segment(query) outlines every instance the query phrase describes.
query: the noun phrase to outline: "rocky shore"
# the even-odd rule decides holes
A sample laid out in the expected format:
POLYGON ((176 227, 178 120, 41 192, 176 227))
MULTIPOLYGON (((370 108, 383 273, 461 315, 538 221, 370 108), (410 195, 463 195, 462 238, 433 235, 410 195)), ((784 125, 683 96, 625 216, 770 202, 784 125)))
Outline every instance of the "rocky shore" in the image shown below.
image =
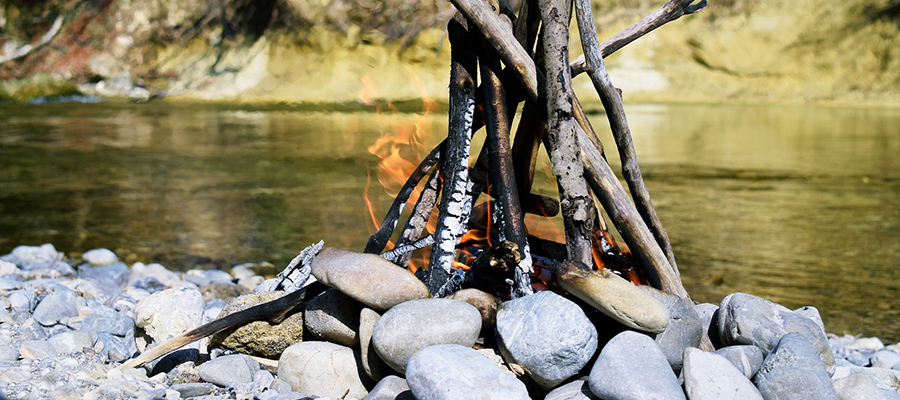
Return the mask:
POLYGON ((466 288, 444 299, 431 299, 423 285, 409 272, 380 263, 379 257, 334 250, 319 254, 312 266, 314 295, 301 309, 275 326, 261 320, 199 340, 141 368, 121 368, 123 361, 211 320, 282 296, 260 272, 272 266, 250 263, 233 266, 230 271, 208 270, 172 271, 159 264, 124 263, 109 249, 93 249, 74 259, 48 245, 20 246, 0 258, 0 393, 7 398, 270 399, 330 398, 385 399, 535 398, 558 399, 801 399, 900 399, 900 344, 885 345, 880 339, 827 334, 817 309, 809 306, 794 310, 745 293, 730 294, 719 304, 693 304, 655 291, 648 292, 668 310, 669 322, 655 334, 630 330, 574 298, 548 291, 504 302, 484 292, 466 288), (717 351, 699 351, 702 334, 707 333, 717 351))

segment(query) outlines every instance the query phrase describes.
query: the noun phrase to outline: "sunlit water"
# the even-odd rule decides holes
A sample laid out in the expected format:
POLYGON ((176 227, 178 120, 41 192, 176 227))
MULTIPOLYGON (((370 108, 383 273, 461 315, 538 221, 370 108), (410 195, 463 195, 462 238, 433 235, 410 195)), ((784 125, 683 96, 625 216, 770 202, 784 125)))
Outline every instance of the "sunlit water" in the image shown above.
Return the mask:
MULTIPOLYGON (((377 180, 379 159, 367 150, 383 134, 419 128, 426 148, 437 142, 446 131, 446 113, 348 111, 320 111, 287 107, 245 108, 152 104, 142 105, 92 105, 0 106, 0 255, 20 244, 52 243, 69 254, 105 246, 132 260, 157 261, 182 270, 194 265, 227 267, 233 263, 269 260, 281 267, 304 246, 323 238, 328 245, 361 250, 374 227, 363 198, 368 176, 372 176, 369 192, 378 219, 391 201, 377 180)), ((810 304, 820 308, 830 331, 877 335, 891 341, 900 340, 900 121, 899 110, 747 106, 637 105, 627 109, 644 175, 664 225, 668 228, 687 289, 699 301, 717 302, 729 292, 745 291, 795 307, 810 304)), ((537 192, 555 194, 545 164, 537 170, 537 192)), ((613 142, 603 133, 610 159, 618 169, 613 142)), ((606 126, 604 114, 591 115, 595 128, 606 126)), ((557 232, 543 228, 548 237, 557 232)))

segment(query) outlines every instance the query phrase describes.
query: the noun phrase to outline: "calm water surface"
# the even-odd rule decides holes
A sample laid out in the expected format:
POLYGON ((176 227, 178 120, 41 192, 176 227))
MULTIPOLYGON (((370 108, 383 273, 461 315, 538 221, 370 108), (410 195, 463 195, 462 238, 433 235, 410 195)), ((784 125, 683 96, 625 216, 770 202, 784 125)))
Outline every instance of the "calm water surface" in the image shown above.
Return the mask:
MULTIPOLYGON (((94 105, 0 106, 0 255, 20 244, 52 243, 69 254, 105 246, 133 260, 161 262, 172 268, 186 269, 195 265, 228 267, 231 263, 270 260, 280 268, 303 247, 322 238, 329 245, 361 250, 374 228, 363 198, 368 180, 375 215, 380 218, 391 200, 377 180, 379 159, 368 148, 383 135, 418 132, 421 143, 430 148, 446 130, 446 113, 330 111, 290 108, 245 108, 149 104, 145 105, 94 105)), ((670 233, 686 286, 698 301, 716 302, 732 291, 745 291, 795 307, 809 304, 819 307, 830 331, 877 335, 891 341, 900 340, 900 164, 900 110, 751 106, 638 105, 627 108, 641 165, 662 220, 670 233)), ((544 159, 538 170, 537 191, 554 195, 544 159)), ((402 146, 396 149, 401 156, 413 160, 416 152, 402 146)), ((604 115, 592 115, 594 127, 604 127, 604 115)), ((543 227, 546 236, 556 236, 555 228, 543 227)))

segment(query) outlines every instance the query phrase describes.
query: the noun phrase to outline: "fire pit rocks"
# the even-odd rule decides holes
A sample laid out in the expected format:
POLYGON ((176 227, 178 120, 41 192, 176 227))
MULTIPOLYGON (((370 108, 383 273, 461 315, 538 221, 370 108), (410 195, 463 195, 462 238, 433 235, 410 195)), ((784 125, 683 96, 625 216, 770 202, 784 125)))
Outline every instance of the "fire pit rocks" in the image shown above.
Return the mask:
POLYGON ((303 288, 309 296, 276 324, 262 318, 237 329, 227 329, 141 368, 123 368, 122 362, 139 354, 138 342, 145 340, 147 352, 202 323, 215 323, 267 300, 287 298, 291 293, 259 292, 231 298, 221 286, 237 286, 253 265, 234 269, 241 275, 225 282, 221 271, 172 272, 159 265, 124 264, 102 250, 102 258, 86 262, 66 257, 47 244, 41 247, 20 247, 0 258, 0 391, 6 398, 277 399, 321 398, 394 399, 538 399, 796 399, 900 399, 900 345, 886 346, 876 338, 826 335, 815 308, 794 310, 742 292, 727 296, 718 307, 709 303, 696 308, 677 297, 641 288, 665 307, 669 320, 661 333, 639 332, 599 312, 589 303, 566 293, 547 290, 507 301, 468 288, 447 298, 428 298, 416 276, 391 264, 382 266, 375 258, 337 250, 324 250, 322 254, 339 254, 344 267, 312 268, 318 281, 303 288), (701 332, 712 332, 718 348, 714 353, 698 349, 701 332), (344 280, 361 270, 371 275, 356 284, 344 280), (217 278, 200 287, 188 276, 217 278), (407 289, 397 291, 392 282, 407 289))

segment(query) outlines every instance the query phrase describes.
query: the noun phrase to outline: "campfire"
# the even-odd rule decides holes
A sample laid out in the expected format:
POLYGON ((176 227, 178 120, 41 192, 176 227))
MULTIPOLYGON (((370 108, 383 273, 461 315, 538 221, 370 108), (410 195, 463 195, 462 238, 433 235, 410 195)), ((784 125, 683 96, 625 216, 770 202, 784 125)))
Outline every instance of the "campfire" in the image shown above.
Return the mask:
MULTIPOLYGON (((681 282, 671 244, 653 206, 639 167, 620 93, 608 75, 603 58, 666 23, 703 9, 706 1, 670 0, 659 10, 603 42, 598 42, 590 0, 576 0, 570 16, 570 3, 560 0, 524 0, 516 12, 505 1, 451 0, 459 11, 448 24, 451 58, 449 85, 449 131, 445 140, 429 151, 420 151, 421 135, 431 129, 423 123, 386 133, 368 150, 382 159, 375 178, 395 199, 380 222, 369 202, 369 211, 376 228, 361 255, 310 245, 264 288, 289 292, 277 300, 226 316, 152 349, 124 365, 137 366, 203 337, 256 320, 278 323, 321 290, 309 281, 310 274, 354 299, 353 291, 333 282, 335 270, 379 256, 390 271, 416 277, 425 289, 407 291, 407 299, 453 297, 463 289, 476 289, 502 300, 517 301, 549 290, 585 308, 597 310, 627 328, 659 334, 670 321, 665 308, 643 285, 690 302, 681 282), (587 72, 602 103, 620 156, 627 192, 608 164, 603 147, 572 88, 571 77, 587 72), (548 153, 559 199, 533 193, 537 158, 542 148, 548 153), (529 227, 561 215, 564 244, 529 227), (569 20, 575 16, 585 54, 569 63, 569 20), (480 152, 472 152, 472 141, 483 130, 484 144, 480 152), (515 116, 519 117, 516 132, 511 132, 515 116), (613 228, 622 240, 613 239, 613 228)), ((361 101, 373 104, 378 89, 365 78, 361 101)), ((436 110, 436 102, 425 97, 423 116, 436 110)), ((559 382, 531 375, 546 389, 559 382)), ((713 350, 704 334, 699 348, 713 350)), ((390 306, 370 306, 383 311, 390 306)))

